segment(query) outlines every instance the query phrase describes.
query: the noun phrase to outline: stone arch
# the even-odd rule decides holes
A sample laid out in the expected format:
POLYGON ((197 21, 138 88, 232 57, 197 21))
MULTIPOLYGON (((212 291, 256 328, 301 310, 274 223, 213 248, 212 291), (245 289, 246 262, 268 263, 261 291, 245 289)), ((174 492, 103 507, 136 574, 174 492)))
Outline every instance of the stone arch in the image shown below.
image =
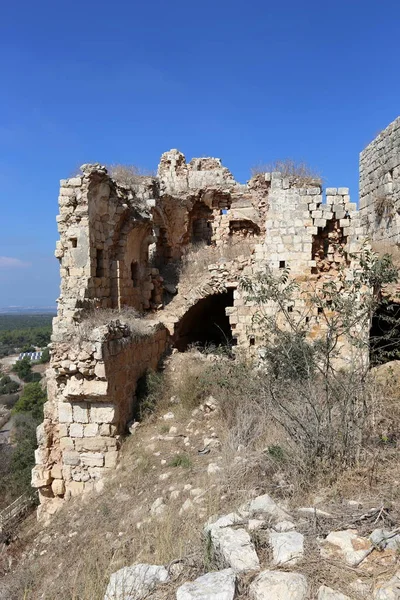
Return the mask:
POLYGON ((180 351, 184 351, 192 344, 203 346, 208 344, 219 345, 234 344, 234 340, 228 314, 226 308, 233 307, 234 299, 234 288, 228 288, 223 291, 211 294, 201 298, 191 305, 176 324, 173 339, 173 345, 180 351))

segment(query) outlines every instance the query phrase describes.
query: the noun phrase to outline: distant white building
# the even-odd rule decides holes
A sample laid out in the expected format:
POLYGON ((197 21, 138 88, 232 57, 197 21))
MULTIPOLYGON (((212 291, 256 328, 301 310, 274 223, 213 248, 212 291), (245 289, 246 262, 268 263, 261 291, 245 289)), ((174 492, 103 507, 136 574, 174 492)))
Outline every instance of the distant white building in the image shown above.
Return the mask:
POLYGON ((39 352, 30 352, 20 353, 18 357, 17 361, 19 361, 26 357, 30 359, 32 361, 37 361, 41 359, 42 355, 42 351, 37 351, 39 352))

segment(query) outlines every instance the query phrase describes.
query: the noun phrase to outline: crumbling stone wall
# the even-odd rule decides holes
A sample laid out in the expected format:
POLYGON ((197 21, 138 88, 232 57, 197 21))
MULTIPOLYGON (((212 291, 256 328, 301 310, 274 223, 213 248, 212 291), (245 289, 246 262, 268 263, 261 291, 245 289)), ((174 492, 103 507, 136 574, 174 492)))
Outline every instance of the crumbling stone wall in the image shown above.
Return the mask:
POLYGON ((394 244, 398 243, 400 238, 400 118, 399 116, 371 142, 360 154, 360 209, 361 221, 366 235, 373 241, 394 244))
MULTIPOLYGON (((374 197, 381 189, 397 203, 398 189, 400 122, 399 118, 361 154, 361 212, 351 203, 348 188, 327 188, 325 199, 319 181, 308 181, 304 188, 300 182, 277 173, 258 173, 245 185, 236 182, 230 172, 215 158, 194 159, 188 163, 178 150, 167 151, 161 158, 157 177, 141 177, 131 188, 118 184, 101 165, 83 165, 81 175, 61 182, 59 226, 60 238, 55 254, 60 259, 61 291, 54 327, 45 418, 39 429, 33 485, 39 489, 42 516, 50 514, 68 497, 100 487, 102 476, 116 465, 120 440, 134 411, 137 381, 149 369, 155 369, 164 352, 178 341, 181 322, 197 304, 217 294, 229 297, 225 310, 233 336, 240 351, 256 354, 263 341, 252 317, 259 308, 246 299, 239 285, 242 276, 255 277, 267 267, 276 272, 289 267, 291 275, 300 285, 292 310, 304 311, 305 307, 304 292, 336 277, 339 268, 353 269, 352 259, 365 241, 367 231, 378 237, 397 239, 397 213, 383 226, 383 219, 365 226, 365 218, 375 214, 374 197), (221 257, 215 264, 211 261, 195 281, 179 281, 177 286, 168 286, 161 276, 158 267, 179 261, 191 245, 199 242, 222 250, 221 257), (107 325, 94 328, 83 336, 81 326, 87 316, 103 310, 132 307, 152 318, 144 335, 139 335, 114 316, 107 325), (251 240, 240 256, 224 257, 224 247, 237 240, 251 240)), ((324 326, 318 313, 309 315, 313 338, 319 336, 324 326)), ((272 314, 277 308, 271 304, 263 308, 272 314)))
POLYGON ((36 464, 32 474, 32 485, 38 489, 40 502, 39 515, 46 516, 53 513, 66 498, 98 488, 103 476, 116 466, 121 435, 126 432, 127 424, 132 418, 135 405, 136 382, 149 370, 155 370, 167 344, 167 331, 161 324, 149 325, 149 331, 144 335, 137 336, 126 326, 117 321, 94 329, 83 339, 53 345, 51 366, 47 374, 48 392, 49 399, 44 408, 44 420, 38 429, 38 449, 36 453, 36 464))

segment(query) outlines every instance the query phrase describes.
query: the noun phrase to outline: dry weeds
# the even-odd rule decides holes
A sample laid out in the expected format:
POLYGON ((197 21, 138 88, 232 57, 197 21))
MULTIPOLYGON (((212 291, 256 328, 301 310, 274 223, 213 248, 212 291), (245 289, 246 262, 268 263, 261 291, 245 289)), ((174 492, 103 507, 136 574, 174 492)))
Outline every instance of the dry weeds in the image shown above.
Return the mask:
POLYGON ((107 168, 111 178, 115 180, 117 184, 127 188, 131 188, 140 183, 145 179, 149 177, 154 177, 156 173, 138 167, 134 165, 112 164, 107 166, 107 168))
POLYGON ((310 187, 322 184, 322 178, 320 174, 311 167, 305 161, 296 161, 287 157, 287 159, 277 160, 273 162, 265 164, 260 164, 252 167, 251 172, 252 177, 261 174, 267 173, 280 172, 284 178, 286 178, 290 180, 292 186, 301 188, 306 187, 310 187))
POLYGON ((139 312, 132 308, 126 307, 119 309, 93 309, 85 315, 84 319, 79 324, 75 333, 77 339, 81 341, 86 340, 89 338, 93 330, 107 325, 110 323, 118 321, 123 325, 128 327, 132 337, 137 338, 144 337, 151 334, 152 322, 141 317, 139 312))
MULTIPOLYGON (((258 382, 249 365, 220 356, 210 357, 193 350, 184 354, 173 354, 167 361, 164 374, 151 389, 155 410, 149 413, 134 435, 124 442, 119 467, 106 482, 102 493, 70 501, 45 531, 35 524, 33 532, 23 532, 26 557, 4 581, 5 595, 0 597, 9 600, 102 600, 109 575, 121 567, 140 562, 169 565, 174 561, 172 582, 157 591, 156 600, 170 599, 181 582, 192 579, 215 566, 202 534, 203 525, 212 514, 226 514, 254 495, 267 492, 291 506, 317 504, 332 514, 332 519, 312 518, 301 526, 306 539, 306 557, 295 568, 309 577, 314 590, 323 583, 349 594, 348 583, 358 575, 370 582, 372 575, 359 570, 348 569, 331 561, 321 561, 315 542, 316 536, 324 536, 330 531, 352 526, 367 533, 384 522, 357 520, 347 500, 362 501, 363 507, 359 514, 374 506, 388 505, 388 514, 397 520, 400 503, 400 468, 395 444, 380 443, 380 435, 390 425, 394 430, 400 425, 398 381, 400 376, 399 365, 392 366, 393 374, 388 374, 389 366, 376 368, 375 406, 362 464, 337 476, 334 482, 323 476, 311 480, 299 469, 281 428, 271 420, 267 407, 259 403, 258 382), (166 508, 161 520, 150 513, 151 504, 160 496, 165 499, 166 508), (209 413, 200 409, 211 393, 219 402, 219 410, 209 413), (220 445, 212 446, 208 455, 198 455, 205 437, 219 439, 220 445), (207 476, 208 462, 216 463, 222 469, 217 477, 207 476), (198 502, 185 488, 187 484, 203 490, 198 502), (189 497, 195 508, 179 515, 179 510, 189 497), (176 417, 172 420, 164 420, 163 415, 171 410, 176 417), (370 461, 378 449, 379 453, 372 469, 370 461), (184 455, 189 459, 184 464, 176 458, 184 455), (179 490, 177 499, 170 495, 179 490)), ((265 535, 262 531, 255 540, 265 568, 269 551, 265 535)), ((241 600, 247 597, 242 590, 241 600)))

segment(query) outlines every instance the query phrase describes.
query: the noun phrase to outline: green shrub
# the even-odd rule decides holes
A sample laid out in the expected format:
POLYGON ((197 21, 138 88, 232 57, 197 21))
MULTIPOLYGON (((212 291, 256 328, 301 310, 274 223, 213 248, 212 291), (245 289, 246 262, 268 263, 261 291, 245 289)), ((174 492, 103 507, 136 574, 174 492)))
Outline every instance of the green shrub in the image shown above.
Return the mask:
POLYGON ((192 465, 189 456, 185 454, 177 454, 168 464, 168 466, 173 467, 177 467, 190 468, 192 465))
POLYGON ((38 382, 31 383, 28 383, 24 388, 23 392, 14 407, 13 412, 15 414, 22 413, 31 415, 34 420, 41 421, 43 418, 43 405, 47 398, 46 393, 38 382))

